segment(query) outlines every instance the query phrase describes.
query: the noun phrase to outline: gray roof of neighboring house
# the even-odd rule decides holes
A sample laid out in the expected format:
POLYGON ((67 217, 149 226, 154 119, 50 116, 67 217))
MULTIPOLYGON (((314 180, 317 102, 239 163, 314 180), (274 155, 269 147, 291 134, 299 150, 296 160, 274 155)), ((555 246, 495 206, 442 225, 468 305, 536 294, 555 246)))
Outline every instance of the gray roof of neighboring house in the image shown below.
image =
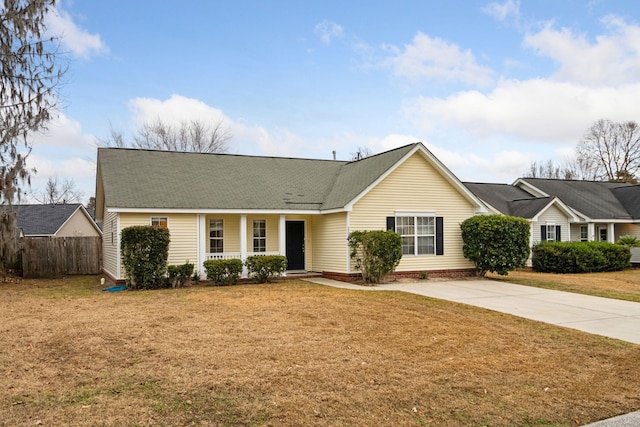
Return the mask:
POLYGON ((98 148, 98 168, 102 181, 106 203, 111 208, 217 209, 306 210, 324 210, 344 207, 420 143, 415 143, 353 162, 341 161, 220 154, 209 154, 113 148, 98 148))
POLYGON ((535 197, 522 189, 508 184, 482 183, 474 183, 466 182, 463 184, 480 199, 503 214, 525 218, 533 218, 552 201, 550 197, 535 197))
POLYGON ((500 212, 507 215, 515 215, 511 213, 512 207, 513 200, 531 200, 535 199, 533 196, 520 188, 507 184, 485 183, 480 183, 464 182, 463 184, 473 193, 479 198, 500 212))
POLYGON ((616 187, 611 190, 612 192, 625 208, 630 215, 634 218, 640 218, 640 185, 630 185, 628 186, 616 187))
POLYGON ((574 210, 593 219, 625 219, 640 218, 636 215, 631 211, 640 211, 637 198, 640 193, 640 187, 630 185, 632 184, 570 180, 562 180, 535 178, 522 178, 521 180, 535 187, 552 197, 557 197, 574 210), (622 192, 617 189, 634 186, 635 190, 631 189, 622 192), (627 196, 621 199, 616 196, 623 193, 627 196))
POLYGON ((34 235, 38 235, 45 236, 54 235, 76 211, 81 208, 82 204, 23 204, 19 205, 13 205, 13 209, 16 213, 17 227, 20 228, 25 236, 34 235))

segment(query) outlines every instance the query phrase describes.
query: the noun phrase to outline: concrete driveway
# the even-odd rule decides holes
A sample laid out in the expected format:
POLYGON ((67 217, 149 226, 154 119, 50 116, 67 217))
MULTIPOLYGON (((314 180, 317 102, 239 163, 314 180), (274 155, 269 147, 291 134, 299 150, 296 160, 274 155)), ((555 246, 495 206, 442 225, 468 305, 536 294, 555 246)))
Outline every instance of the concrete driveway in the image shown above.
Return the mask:
POLYGON ((469 280, 438 282, 425 282, 384 284, 371 287, 349 284, 322 278, 306 279, 315 283, 349 289, 366 290, 395 290, 477 306, 525 318, 575 329, 590 333, 609 337, 640 344, 640 303, 584 295, 486 280, 469 280))

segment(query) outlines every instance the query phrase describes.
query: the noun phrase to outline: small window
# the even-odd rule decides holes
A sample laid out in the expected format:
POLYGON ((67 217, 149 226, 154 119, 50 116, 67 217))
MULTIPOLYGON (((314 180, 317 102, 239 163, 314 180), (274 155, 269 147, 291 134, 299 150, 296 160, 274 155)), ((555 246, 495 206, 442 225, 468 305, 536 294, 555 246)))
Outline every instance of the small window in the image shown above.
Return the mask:
POLYGON ((168 218, 166 217, 151 217, 151 226, 154 227, 168 228, 168 218))
POLYGON ((556 226, 553 224, 547 224, 546 227, 546 240, 549 241, 555 241, 556 239, 556 226))
POLYGON ((211 219, 209 222, 210 249, 209 252, 212 253, 224 253, 223 236, 224 235, 223 228, 223 219, 211 219))
POLYGON ((588 226, 584 225, 580 226, 580 241, 588 241, 588 226))
POLYGON ((436 254, 436 237, 435 216, 398 216, 396 219, 396 232, 402 236, 402 251, 403 255, 415 255, 436 254))
POLYGON ((253 252, 266 252, 266 220, 253 220, 253 252))
POLYGON ((601 227, 603 228, 599 228, 600 241, 602 242, 606 242, 608 241, 607 228, 601 227))

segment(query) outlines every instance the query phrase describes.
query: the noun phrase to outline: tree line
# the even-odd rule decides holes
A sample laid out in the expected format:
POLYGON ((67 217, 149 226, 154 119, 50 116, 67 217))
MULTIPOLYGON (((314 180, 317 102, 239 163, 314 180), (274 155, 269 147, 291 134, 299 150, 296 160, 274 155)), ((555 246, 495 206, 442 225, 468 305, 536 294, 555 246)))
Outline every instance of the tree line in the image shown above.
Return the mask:
POLYGON ((575 150, 575 158, 559 162, 551 160, 540 162, 532 162, 529 170, 524 173, 525 177, 536 178, 565 179, 632 183, 637 185, 640 168, 640 126, 634 121, 614 122, 610 120, 602 119, 594 122, 579 142, 575 150))

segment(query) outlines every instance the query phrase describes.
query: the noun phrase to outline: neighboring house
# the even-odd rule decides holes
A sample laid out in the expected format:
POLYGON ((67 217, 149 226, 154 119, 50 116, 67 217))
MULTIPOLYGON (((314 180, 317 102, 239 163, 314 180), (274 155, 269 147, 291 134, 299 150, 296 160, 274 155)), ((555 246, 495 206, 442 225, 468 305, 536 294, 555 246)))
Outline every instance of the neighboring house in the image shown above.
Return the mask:
POLYGON ((166 226, 170 231, 169 264, 194 263, 204 278, 203 261, 210 259, 246 258, 251 255, 279 254, 287 256, 289 271, 321 272, 325 276, 349 281, 360 276, 350 261, 347 239, 350 231, 394 229, 403 235, 403 257, 396 271, 405 275, 417 275, 424 271, 434 275, 473 275, 473 265, 463 257, 460 223, 469 217, 487 211, 483 203, 419 142, 356 161, 321 160, 107 148, 98 148, 96 191, 96 220, 103 230, 103 272, 115 280, 122 280, 124 275, 120 251, 120 233, 123 228, 135 225, 166 226))
POLYGON ((20 237, 83 237, 100 236, 101 232, 97 225, 82 204, 22 204, 13 206, 16 216, 20 237))
POLYGON ((618 183, 532 178, 520 178, 513 185, 503 184, 464 183, 470 190, 485 203, 490 212, 527 218, 531 223, 531 238, 532 244, 545 240, 570 241, 599 241, 614 242, 624 235, 632 235, 640 238, 640 186, 622 183, 618 183))

